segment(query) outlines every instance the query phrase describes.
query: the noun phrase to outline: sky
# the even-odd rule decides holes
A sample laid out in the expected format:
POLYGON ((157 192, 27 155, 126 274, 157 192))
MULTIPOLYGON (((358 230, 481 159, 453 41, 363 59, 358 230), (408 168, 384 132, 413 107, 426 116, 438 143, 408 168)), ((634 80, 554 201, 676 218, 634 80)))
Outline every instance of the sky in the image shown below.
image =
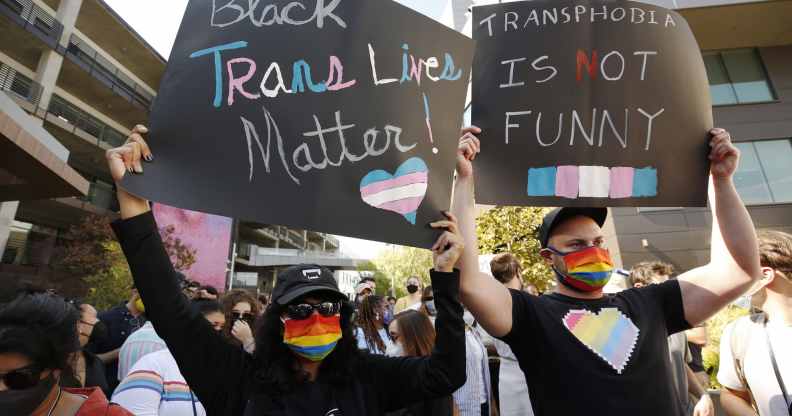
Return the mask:
MULTIPOLYGON (((167 60, 177 34, 182 17, 188 4, 188 0, 104 0, 108 5, 118 14, 159 53, 167 60)), ((375 257, 388 246, 382 243, 345 237, 341 237, 341 251, 355 258, 370 259, 375 257)), ((449 16, 449 0, 396 0, 399 2, 437 20, 447 20, 449 16)))

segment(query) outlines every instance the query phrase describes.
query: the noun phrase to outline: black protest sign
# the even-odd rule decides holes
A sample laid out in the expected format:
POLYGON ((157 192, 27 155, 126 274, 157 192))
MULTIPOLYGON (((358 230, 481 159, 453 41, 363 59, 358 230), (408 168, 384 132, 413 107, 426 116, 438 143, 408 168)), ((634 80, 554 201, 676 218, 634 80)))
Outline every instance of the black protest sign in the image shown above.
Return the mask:
POLYGON ((437 234, 426 226, 449 207, 455 156, 473 54, 473 41, 425 16, 389 0, 214 1, 193 0, 189 3, 152 112, 150 143, 155 155, 154 163, 146 164, 144 174, 129 178, 123 183, 130 191, 170 205, 243 219, 401 244, 429 247, 437 234))
POLYGON ((482 128, 482 153, 477 160, 477 202, 488 204, 551 206, 702 206, 706 204, 708 131, 713 125, 707 77, 699 48, 686 21, 674 11, 636 2, 608 0, 575 1, 539 0, 477 7, 473 9, 473 31, 477 46, 473 72, 473 124, 482 128))

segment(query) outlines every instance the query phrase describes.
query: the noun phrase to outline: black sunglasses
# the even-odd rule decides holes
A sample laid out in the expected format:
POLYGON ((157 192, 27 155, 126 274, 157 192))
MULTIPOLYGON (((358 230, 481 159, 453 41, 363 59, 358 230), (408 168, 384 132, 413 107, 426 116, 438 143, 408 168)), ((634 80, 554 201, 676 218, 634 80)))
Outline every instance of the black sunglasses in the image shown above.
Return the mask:
POLYGON ((286 309, 286 314, 290 319, 301 320, 306 319, 313 314, 314 310, 324 317, 330 317, 336 315, 341 309, 341 302, 323 302, 314 305, 305 303, 288 305, 286 309))
POLYGON ((36 366, 28 366, 0 375, 0 378, 8 389, 13 390, 22 390, 34 387, 40 382, 40 378, 42 371, 44 370, 36 366))
POLYGON ((232 320, 254 321, 254 318, 252 314, 248 313, 231 312, 231 316, 232 320))

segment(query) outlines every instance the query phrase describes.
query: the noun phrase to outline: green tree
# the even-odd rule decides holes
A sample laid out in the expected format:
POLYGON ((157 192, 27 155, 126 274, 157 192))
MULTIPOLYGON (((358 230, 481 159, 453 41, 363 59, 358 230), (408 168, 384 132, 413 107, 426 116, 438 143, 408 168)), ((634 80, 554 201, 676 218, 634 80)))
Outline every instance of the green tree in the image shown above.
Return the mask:
POLYGON ((424 285, 429 284, 429 271, 433 266, 432 252, 428 250, 401 246, 394 246, 393 250, 386 250, 372 261, 388 282, 387 287, 390 288, 390 283, 391 277, 395 282, 395 296, 398 298, 406 295, 406 291, 404 287, 407 279, 412 276, 417 276, 423 281, 424 285))
POLYGON ((381 271, 377 267, 372 261, 368 260, 358 264, 357 270, 360 272, 367 272, 372 273, 376 283, 376 294, 382 296, 388 296, 391 292, 391 280, 381 271))
POLYGON ((541 291, 545 291, 550 288, 554 279, 552 272, 546 265, 539 254, 540 244, 536 237, 544 215, 548 212, 549 208, 527 207, 496 207, 485 212, 477 218, 477 231, 480 253, 485 254, 497 254, 507 252, 514 254, 520 261, 523 269, 522 274, 525 281, 532 283, 541 291))
POLYGON ((702 352, 702 356, 705 367, 710 375, 710 383, 713 388, 720 388, 721 386, 716 377, 718 372, 719 366, 720 342, 724 327, 733 321, 749 313, 748 309, 742 308, 734 305, 730 305, 720 311, 706 323, 707 327, 708 341, 702 352))
POLYGON ((91 275, 86 276, 83 280, 90 286, 84 300, 99 310, 106 310, 120 303, 129 299, 132 282, 132 277, 125 258, 122 252, 119 244, 115 241, 105 241, 106 250, 110 266, 91 275))
MULTIPOLYGON (((81 276, 88 285, 88 292, 84 300, 101 310, 106 309, 128 299, 133 282, 126 259, 110 227, 108 218, 96 215, 87 215, 78 224, 72 225, 64 236, 64 241, 59 250, 57 268, 67 271, 77 276, 81 276)), ((189 269, 196 261, 197 251, 175 236, 175 227, 171 225, 160 230, 165 248, 176 269, 181 271, 189 269)))

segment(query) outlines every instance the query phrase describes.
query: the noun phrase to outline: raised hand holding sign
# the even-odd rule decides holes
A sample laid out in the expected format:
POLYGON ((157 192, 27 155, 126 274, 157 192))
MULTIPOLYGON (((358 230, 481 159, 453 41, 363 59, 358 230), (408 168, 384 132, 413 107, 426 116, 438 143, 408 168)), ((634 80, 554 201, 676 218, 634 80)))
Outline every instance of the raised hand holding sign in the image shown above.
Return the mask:
POLYGON ((477 161, 477 202, 488 204, 572 206, 702 206, 706 204, 708 131, 713 125, 707 77, 700 51, 687 22, 676 12, 638 2, 594 0, 584 2, 539 0, 474 7, 473 12, 473 32, 478 45, 473 74, 473 123, 483 129, 482 140, 488 148, 477 161))
POLYGON ((174 206, 245 219, 402 244, 430 247, 437 233, 424 225, 449 206, 455 154, 472 59, 473 42, 456 32, 390 0, 326 0, 279 2, 192 1, 188 7, 151 115, 151 141, 158 159, 146 167, 146 174, 126 178, 122 185, 132 193, 174 206))

